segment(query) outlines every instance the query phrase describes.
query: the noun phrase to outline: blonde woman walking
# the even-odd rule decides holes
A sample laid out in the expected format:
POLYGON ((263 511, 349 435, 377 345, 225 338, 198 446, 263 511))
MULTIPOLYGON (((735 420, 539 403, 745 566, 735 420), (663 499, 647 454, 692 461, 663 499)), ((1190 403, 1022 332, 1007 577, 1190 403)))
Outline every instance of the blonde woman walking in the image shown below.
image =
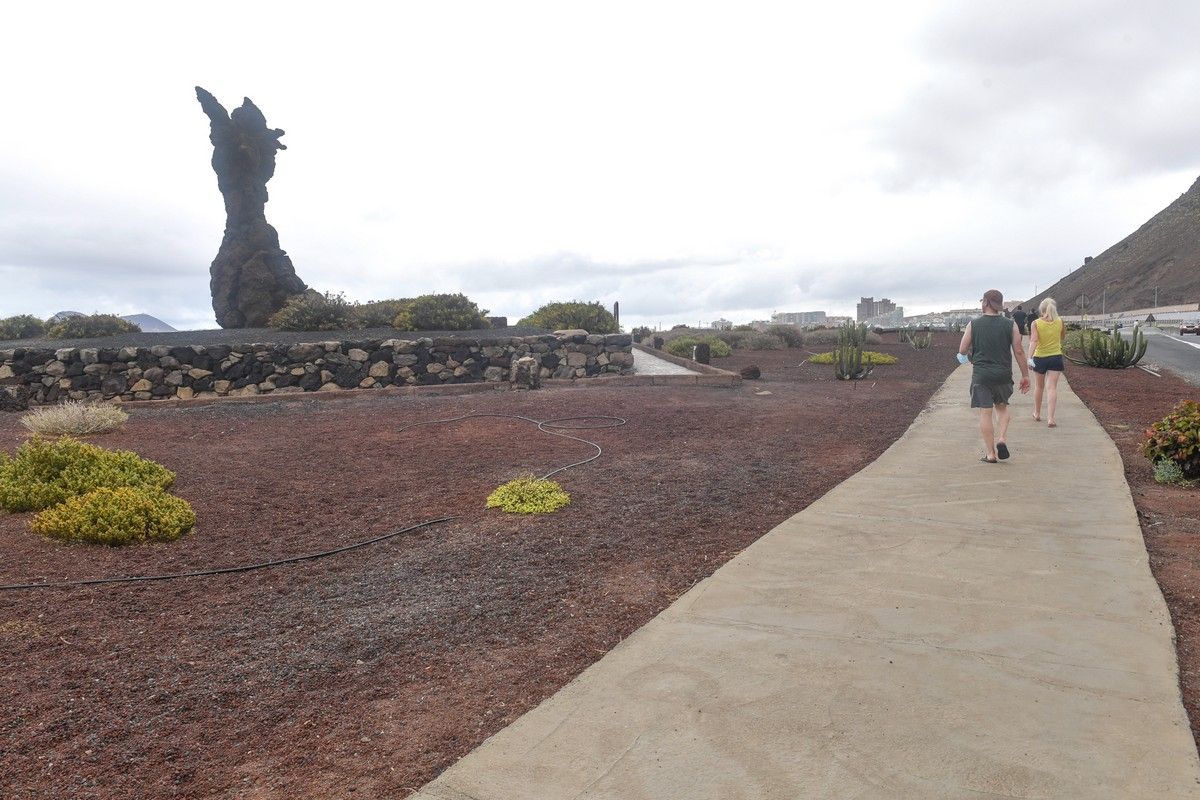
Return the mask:
POLYGON ((1057 311, 1056 302, 1051 298, 1046 298, 1039 305, 1039 317, 1030 328, 1030 347, 1033 352, 1032 367, 1036 375, 1035 383, 1033 419, 1040 422, 1044 391, 1046 398, 1048 428, 1056 427, 1057 384, 1064 367, 1063 352, 1064 324, 1057 311))

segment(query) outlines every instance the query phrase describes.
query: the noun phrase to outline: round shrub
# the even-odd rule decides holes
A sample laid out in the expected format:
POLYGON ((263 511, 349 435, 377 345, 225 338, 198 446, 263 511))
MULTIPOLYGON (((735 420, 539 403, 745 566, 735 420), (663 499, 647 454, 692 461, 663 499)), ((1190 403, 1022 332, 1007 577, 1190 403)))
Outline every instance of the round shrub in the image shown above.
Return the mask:
POLYGON ((277 330, 300 331, 321 331, 344 330, 352 328, 355 305, 346 299, 342 293, 307 291, 308 292, 291 297, 283 307, 269 318, 267 325, 277 330))
POLYGON ((784 340, 778 336, 770 334, 756 334, 746 336, 740 343, 740 347, 743 349, 759 351, 768 350, 780 350, 789 347, 784 340))
POLYGON ((781 339, 787 348, 796 348, 802 346, 803 342, 803 336, 799 328, 793 325, 773 325, 768 327, 767 332, 781 339))
POLYGON ((571 302, 555 302, 544 305, 520 321, 520 325, 544 328, 549 330, 582 329, 592 334, 607 334, 620 332, 615 318, 611 312, 598 302, 569 301, 571 302))
MULTIPOLYGON (((868 360, 875 365, 893 365, 898 363, 898 358, 889 354, 863 350, 862 355, 864 365, 868 360)), ((831 364, 835 363, 835 352, 828 352, 810 356, 808 360, 812 363, 823 364, 831 364)))
POLYGON ((144 459, 129 451, 111 451, 67 437, 51 441, 36 436, 20 446, 13 458, 0 453, 0 507, 12 512, 39 511, 99 488, 131 487, 162 490, 171 486, 176 475, 155 462, 144 459))
POLYGON ((59 339, 77 339, 102 337, 141 332, 141 327, 110 313, 68 317, 50 326, 46 332, 47 337, 59 339))
POLYGON ((715 358, 727 357, 732 355, 732 349, 728 344, 715 337, 706 337, 702 338, 686 336, 674 339, 667 343, 665 348, 667 352, 678 357, 692 358, 694 346, 701 343, 707 343, 710 347, 710 357, 715 358))
POLYGON ((739 373, 742 378, 748 380, 757 380, 761 378, 761 369, 756 365, 749 365, 741 369, 739 373))
POLYGON ((173 541, 195 527, 196 517, 190 503, 157 490, 127 487, 97 488, 39 513, 33 519, 31 526, 35 533, 62 540, 114 545, 148 541, 173 541))
POLYGON ((412 299, 390 299, 392 300, 373 301, 355 305, 351 310, 352 327, 362 329, 392 327, 396 317, 412 303, 412 299))
POLYGON ((401 330, 430 331, 451 331, 484 329, 490 327, 486 310, 481 311, 475 303, 461 293, 423 295, 413 299, 393 319, 393 326, 401 330))
POLYGON ((1186 479, 1200 478, 1200 404, 1189 399, 1179 403, 1168 415, 1148 429, 1142 447, 1142 453, 1155 464, 1164 459, 1176 462, 1186 479))
POLYGON ((500 508, 506 512, 528 514, 549 513, 569 504, 569 496, 557 482, 528 475, 503 484, 493 491, 487 499, 487 508, 500 508))
POLYGON ((634 342, 639 343, 652 336, 653 332, 648 326, 638 326, 633 328, 631 334, 634 342))
POLYGON ((29 315, 17 315, 0 320, 0 340, 16 340, 41 337, 45 334, 45 323, 39 318, 29 315))
MULTIPOLYGON (((830 329, 826 328, 803 332, 802 339, 804 346, 827 345, 838 345, 841 329, 830 329)), ((865 344, 882 344, 882 338, 878 333, 868 332, 865 337, 865 344)))

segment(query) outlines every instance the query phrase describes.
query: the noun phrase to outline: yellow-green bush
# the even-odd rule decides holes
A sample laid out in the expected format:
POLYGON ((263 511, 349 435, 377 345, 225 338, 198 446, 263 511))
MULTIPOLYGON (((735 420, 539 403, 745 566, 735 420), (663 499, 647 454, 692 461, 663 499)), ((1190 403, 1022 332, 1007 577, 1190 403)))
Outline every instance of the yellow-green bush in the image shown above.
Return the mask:
MULTIPOLYGON (((899 362, 895 356, 874 351, 863 351, 862 356, 864 366, 868 360, 875 365, 893 365, 899 362)), ((808 360, 812 363, 823 364, 834 364, 835 352, 828 352, 810 356, 808 360)))
POLYGON ((0 508, 15 512, 42 510, 102 487, 112 488, 129 487, 163 490, 173 485, 175 474, 155 462, 143 459, 131 451, 111 451, 67 437, 49 441, 36 436, 20 446, 14 458, 0 453, 0 508))
POLYGON ((126 487, 98 488, 38 513, 31 522, 34 532, 56 539, 112 545, 120 545, 134 542, 175 540, 194 527, 196 520, 195 512, 187 502, 156 489, 126 487))
POLYGON ((506 512, 530 514, 550 513, 570 503, 569 495, 554 481, 536 478, 530 475, 521 477, 500 486, 491 493, 487 500, 487 508, 500 508, 506 512))

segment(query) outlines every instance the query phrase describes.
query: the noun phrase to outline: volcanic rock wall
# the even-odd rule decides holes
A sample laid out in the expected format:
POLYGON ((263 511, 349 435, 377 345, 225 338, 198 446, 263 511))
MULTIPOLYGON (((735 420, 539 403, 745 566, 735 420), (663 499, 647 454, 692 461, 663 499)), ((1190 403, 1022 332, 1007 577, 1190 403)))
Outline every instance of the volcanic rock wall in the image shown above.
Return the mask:
POLYGON ((485 339, 437 338, 315 342, 289 345, 267 344, 46 349, 22 348, 0 351, 0 405, 50 404, 68 399, 89 400, 120 398, 130 400, 233 396, 479 382, 506 382, 516 360, 528 356, 536 360, 542 378, 582 379, 607 374, 629 374, 633 365, 631 336, 625 334, 604 335, 544 336, 485 339))

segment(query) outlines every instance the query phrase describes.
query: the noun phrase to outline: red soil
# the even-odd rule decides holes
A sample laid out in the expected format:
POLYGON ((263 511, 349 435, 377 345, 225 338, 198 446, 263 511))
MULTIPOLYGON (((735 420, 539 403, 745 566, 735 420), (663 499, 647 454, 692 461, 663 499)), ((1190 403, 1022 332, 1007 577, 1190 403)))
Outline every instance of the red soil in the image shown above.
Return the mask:
POLYGON ((1153 480, 1152 464, 1139 452, 1147 428, 1165 416, 1181 399, 1200 399, 1200 390, 1168 371, 1158 378, 1139 369, 1110 370, 1074 366, 1067 375, 1072 388, 1089 407, 1117 445, 1123 461, 1125 473, 1140 520, 1152 571, 1160 586, 1174 622, 1182 692, 1194 736, 1200 744, 1200 601, 1195 594, 1200 583, 1200 490, 1160 485, 1153 480))
MULTIPOLYGON (((799 351, 738 353, 718 366, 761 365, 765 379, 730 387, 602 387, 448 397, 360 397, 332 402, 301 396, 274 403, 139 408, 123 431, 92 438, 103 446, 132 449, 178 472, 175 492, 195 505, 199 527, 177 543, 111 549, 58 544, 28 532, 28 515, 0 516, 0 584, 169 572, 246 563, 331 548, 446 514, 459 519, 332 558, 244 574, 144 584, 0 593, 0 796, 7 798, 321 798, 405 796, 554 691, 755 539, 867 464, 901 434, 955 365, 948 337, 928 351, 883 344, 902 358, 857 387, 832 380, 832 367, 802 366, 799 351), (584 434, 606 448, 599 461, 559 476, 573 503, 552 516, 516 517, 482 508, 490 489, 524 471, 542 471, 587 456, 589 449, 513 421, 486 419, 396 433, 403 424, 473 412, 509 412, 544 418, 594 413, 626 416, 628 426, 584 434)), ((0 416, 0 448, 11 452, 25 437, 16 415, 0 416)))

